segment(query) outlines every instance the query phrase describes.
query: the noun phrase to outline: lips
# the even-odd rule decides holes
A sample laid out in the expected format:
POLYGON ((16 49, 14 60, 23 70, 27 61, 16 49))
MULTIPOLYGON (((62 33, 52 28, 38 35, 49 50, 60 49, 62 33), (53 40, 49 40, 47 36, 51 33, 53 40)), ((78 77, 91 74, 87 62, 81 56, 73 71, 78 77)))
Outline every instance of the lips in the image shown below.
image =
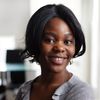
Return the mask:
POLYGON ((62 65, 64 63, 65 59, 68 59, 65 57, 54 56, 50 56, 52 57, 49 57, 49 61, 56 65, 62 65))

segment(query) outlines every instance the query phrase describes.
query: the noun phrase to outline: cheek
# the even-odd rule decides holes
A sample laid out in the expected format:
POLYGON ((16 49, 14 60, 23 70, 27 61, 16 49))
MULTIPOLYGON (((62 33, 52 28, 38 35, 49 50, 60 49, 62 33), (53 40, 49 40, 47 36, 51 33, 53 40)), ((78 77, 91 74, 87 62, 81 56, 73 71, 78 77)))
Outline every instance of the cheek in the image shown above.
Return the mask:
POLYGON ((49 60, 46 59, 49 57, 46 57, 50 54, 52 47, 46 44, 41 44, 40 53, 39 59, 40 63, 40 65, 44 65, 43 66, 47 63, 45 62, 49 60))
POLYGON ((41 54, 45 55, 49 53, 51 51, 52 47, 51 46, 44 43, 42 44, 41 45, 41 54))
POLYGON ((72 58, 74 56, 75 52, 75 46, 72 51, 72 58))
POLYGON ((75 47, 70 48, 70 52, 69 50, 71 58, 73 58, 73 57, 75 53, 75 47))

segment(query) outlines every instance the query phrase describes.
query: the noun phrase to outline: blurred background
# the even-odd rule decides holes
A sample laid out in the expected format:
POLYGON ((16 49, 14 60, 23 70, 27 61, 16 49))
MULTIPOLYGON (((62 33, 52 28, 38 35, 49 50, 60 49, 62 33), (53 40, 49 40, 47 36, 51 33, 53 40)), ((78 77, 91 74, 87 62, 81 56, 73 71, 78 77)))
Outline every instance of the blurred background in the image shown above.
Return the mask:
POLYGON ((24 82, 33 79, 38 75, 39 75, 41 71, 39 66, 35 63, 31 64, 28 60, 22 61, 18 55, 19 55, 20 51, 24 49, 25 47, 25 32, 28 21, 32 14, 38 9, 42 6, 46 4, 52 3, 52 4, 56 3, 57 4, 61 3, 65 5, 71 9, 74 13, 78 19, 82 26, 85 35, 87 48, 86 52, 83 56, 76 59, 73 59, 73 64, 68 66, 68 69, 74 73, 76 75, 82 80, 90 84, 93 89, 95 94, 96 100, 100 100, 100 77, 99 79, 100 73, 100 66, 99 68, 100 60, 100 47, 99 42, 100 34, 100 0, 42 0, 44 1, 38 0, 0 0, 0 100, 14 100, 15 97, 18 90, 18 87, 24 82))

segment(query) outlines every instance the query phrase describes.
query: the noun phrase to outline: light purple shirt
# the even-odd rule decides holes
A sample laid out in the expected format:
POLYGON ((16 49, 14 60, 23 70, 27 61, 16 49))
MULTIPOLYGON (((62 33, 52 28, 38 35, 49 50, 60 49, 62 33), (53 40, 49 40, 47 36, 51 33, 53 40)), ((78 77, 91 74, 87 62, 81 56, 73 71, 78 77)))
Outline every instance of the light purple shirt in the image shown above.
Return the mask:
MULTIPOLYGON (((92 88, 87 84, 83 82, 80 80, 79 79, 77 76, 73 75, 70 80, 61 85, 59 88, 57 88, 55 92, 52 96, 52 100, 94 100, 94 96, 92 88)), ((30 80, 32 81, 29 81, 23 84, 20 88, 15 100, 30 100, 30 94, 32 83, 34 80, 30 80)))

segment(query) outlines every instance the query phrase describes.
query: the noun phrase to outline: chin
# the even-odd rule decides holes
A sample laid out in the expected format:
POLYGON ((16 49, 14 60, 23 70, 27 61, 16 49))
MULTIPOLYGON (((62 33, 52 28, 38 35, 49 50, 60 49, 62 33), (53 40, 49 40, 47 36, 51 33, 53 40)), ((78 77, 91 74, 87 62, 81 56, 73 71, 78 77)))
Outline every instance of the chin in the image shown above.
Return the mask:
POLYGON ((49 66, 49 69, 51 72, 58 73, 63 71, 66 70, 66 65, 61 66, 63 65, 51 65, 53 66, 49 66))

